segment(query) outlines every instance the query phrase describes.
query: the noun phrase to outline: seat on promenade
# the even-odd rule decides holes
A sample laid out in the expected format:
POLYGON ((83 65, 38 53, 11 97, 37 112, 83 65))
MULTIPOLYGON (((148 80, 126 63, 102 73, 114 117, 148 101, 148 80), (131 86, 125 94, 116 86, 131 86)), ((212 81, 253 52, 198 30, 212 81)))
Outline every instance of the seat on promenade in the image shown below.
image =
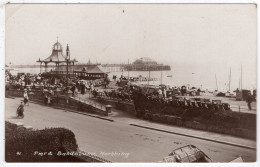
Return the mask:
POLYGON ((193 107, 190 100, 188 100, 186 101, 188 106, 191 107, 193 107))
POLYGON ((220 111, 220 105, 216 103, 213 103, 213 108, 218 111, 219 109, 220 111))
POLYGON ((207 103, 211 101, 209 100, 211 99, 205 98, 204 97, 203 102, 207 103))
POLYGON ((228 103, 222 103, 223 106, 225 110, 230 110, 230 104, 228 103))
POLYGON ((213 104, 211 103, 206 103, 206 104, 208 108, 209 109, 213 109, 213 104))
POLYGON ((203 102, 201 103, 202 107, 203 108, 208 108, 205 102, 203 102))
POLYGON ((221 100, 212 100, 212 104, 221 104, 221 100))
POLYGON ((197 101, 192 101, 192 103, 193 107, 199 108, 198 107, 198 106, 196 102, 197 101))
POLYGON ((198 107, 202 108, 201 102, 199 101, 197 101, 198 107))

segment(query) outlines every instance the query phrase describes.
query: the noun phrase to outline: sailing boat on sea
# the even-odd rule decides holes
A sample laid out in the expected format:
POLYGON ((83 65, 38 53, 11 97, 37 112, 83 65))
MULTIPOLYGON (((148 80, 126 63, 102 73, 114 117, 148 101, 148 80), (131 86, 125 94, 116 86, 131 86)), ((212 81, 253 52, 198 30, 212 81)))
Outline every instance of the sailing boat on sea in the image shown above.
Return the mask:
POLYGON ((231 67, 230 69, 229 78, 228 89, 226 93, 225 92, 225 97, 230 97, 230 90, 231 76, 231 67))
POLYGON ((217 78, 216 73, 215 73, 216 87, 216 89, 213 93, 214 96, 217 96, 219 92, 218 93, 218 89, 217 78))
POLYGON ((231 92, 230 88, 231 84, 231 69, 230 67, 229 81, 228 85, 228 89, 226 93, 225 92, 225 97, 233 97, 234 99, 235 95, 235 94, 231 92))

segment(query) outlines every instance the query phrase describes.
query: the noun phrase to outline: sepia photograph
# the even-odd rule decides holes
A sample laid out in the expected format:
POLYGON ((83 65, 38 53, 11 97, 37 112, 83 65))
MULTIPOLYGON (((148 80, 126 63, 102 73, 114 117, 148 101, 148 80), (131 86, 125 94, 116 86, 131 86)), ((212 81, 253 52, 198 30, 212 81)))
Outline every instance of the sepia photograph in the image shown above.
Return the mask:
POLYGON ((251 3, 127 3, 11 3, 4 4, 4 56, 4 65, 3 98, 4 160, 6 164, 59 162, 74 163, 176 163, 249 163, 253 164, 257 162, 257 21, 257 3, 251 3))

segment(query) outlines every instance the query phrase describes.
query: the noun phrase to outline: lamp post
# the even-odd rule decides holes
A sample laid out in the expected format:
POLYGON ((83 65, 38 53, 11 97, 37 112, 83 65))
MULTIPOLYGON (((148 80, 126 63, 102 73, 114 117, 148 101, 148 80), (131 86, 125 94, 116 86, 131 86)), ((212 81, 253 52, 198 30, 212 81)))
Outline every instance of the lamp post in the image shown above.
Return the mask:
POLYGON ((67 55, 66 60, 67 66, 66 73, 67 71, 66 76, 67 81, 66 84, 66 88, 65 93, 67 106, 69 107, 69 99, 72 95, 72 92, 69 88, 69 82, 68 84, 69 80, 69 75, 68 68, 69 62, 69 58, 67 55))
POLYGON ((69 59, 70 58, 66 57, 66 66, 67 64, 66 71, 66 78, 67 80, 66 87, 68 87, 68 80, 69 78, 68 73, 68 69, 69 59))
POLYGON ((67 64, 66 73, 66 80, 67 78, 66 86, 65 95, 67 99, 67 105, 69 105, 69 97, 73 96, 72 95, 72 92, 69 88, 69 68, 68 68, 70 61, 70 56, 69 47, 67 44, 66 55, 66 66, 67 64))

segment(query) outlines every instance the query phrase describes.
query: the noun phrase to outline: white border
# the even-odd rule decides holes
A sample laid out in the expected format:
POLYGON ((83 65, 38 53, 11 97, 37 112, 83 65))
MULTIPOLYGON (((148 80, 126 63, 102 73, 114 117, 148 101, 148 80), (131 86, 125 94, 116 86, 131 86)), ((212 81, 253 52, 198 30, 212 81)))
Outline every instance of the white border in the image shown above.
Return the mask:
MULTIPOLYGON (((10 3, 35 3, 33 4, 48 3, 52 4, 61 3, 73 3, 75 4, 80 3, 84 4, 89 3, 105 3, 109 4, 114 3, 151 3, 155 4, 166 3, 177 3, 186 4, 190 3, 195 4, 207 3, 208 4, 223 3, 230 4, 234 3, 247 4, 251 4, 253 3, 259 5, 259 1, 255 0, 36 0, 38 1, 32 0, 0 0, 0 70, 1 68, 0 75, 0 110, 1 115, 0 120, 0 162, 0 166, 7 166, 5 167, 14 166, 43 166, 41 167, 50 166, 87 166, 104 166, 104 164, 85 163, 5 163, 4 156, 4 147, 5 149, 4 140, 4 123, 5 119, 4 114, 4 105, 5 105, 4 101, 5 97, 4 93, 5 89, 4 83, 5 77, 4 78, 5 72, 5 20, 5 4, 10 3)), ((107 166, 148 166, 146 165, 153 166, 169 166, 167 167, 174 166, 195 166, 195 164, 172 164, 150 163, 112 163, 110 164, 105 164, 107 166)), ((259 156, 260 158, 258 151, 257 152, 257 163, 223 163, 201 164, 197 164, 200 166, 215 166, 213 167, 220 166, 230 166, 234 167, 241 166, 246 166, 250 167, 255 166, 260 166, 259 156)), ((258 17, 257 24, 257 75, 260 71, 258 67, 260 61, 258 57, 259 57, 259 46, 260 46, 258 41, 260 36, 259 33, 259 6, 257 9, 257 19, 258 17)), ((259 114, 257 114, 257 129, 259 129, 259 114)), ((259 87, 259 77, 257 77, 258 89, 259 87)), ((259 145, 257 141, 257 150, 259 149, 259 145)), ((259 139, 259 133, 257 133, 257 139, 259 139)), ((257 102, 257 108, 259 108, 260 106, 257 102)), ((259 95, 259 88, 256 93, 259 95)), ((259 100, 259 98, 256 99, 259 100)))
POLYGON ((36 3, 34 4, 43 3, 153 3, 157 4, 164 3, 179 3, 183 4, 190 3, 194 4, 205 3, 211 4, 214 3, 248 3, 258 3, 258 0, 1 0, 1 1, 0 5, 10 3, 36 3))

